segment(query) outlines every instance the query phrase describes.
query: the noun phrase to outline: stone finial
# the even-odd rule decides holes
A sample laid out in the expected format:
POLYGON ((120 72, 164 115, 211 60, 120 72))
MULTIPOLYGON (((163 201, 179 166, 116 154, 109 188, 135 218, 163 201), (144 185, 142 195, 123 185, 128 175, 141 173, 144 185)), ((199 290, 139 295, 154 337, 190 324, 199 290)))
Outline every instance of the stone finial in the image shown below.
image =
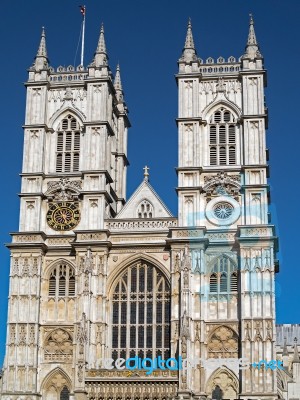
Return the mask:
POLYGON ((143 168, 144 172, 144 181, 149 181, 149 172, 147 172, 151 169, 150 168, 146 166, 143 168))
POLYGON ((37 71, 44 69, 47 69, 49 66, 49 62, 47 54, 46 41, 45 29, 42 26, 42 30, 40 42, 36 57, 33 66, 33 68, 37 71))
POLYGON ((259 50, 259 46, 256 38, 254 26, 254 20, 252 14, 250 14, 249 30, 247 44, 245 48, 245 53, 243 57, 244 58, 256 59, 257 58, 262 58, 262 56, 259 50))
POLYGON ((190 62, 193 61, 197 61, 196 51, 195 49, 192 31, 192 26, 190 17, 188 21, 187 32, 185 42, 185 43, 180 61, 190 62))

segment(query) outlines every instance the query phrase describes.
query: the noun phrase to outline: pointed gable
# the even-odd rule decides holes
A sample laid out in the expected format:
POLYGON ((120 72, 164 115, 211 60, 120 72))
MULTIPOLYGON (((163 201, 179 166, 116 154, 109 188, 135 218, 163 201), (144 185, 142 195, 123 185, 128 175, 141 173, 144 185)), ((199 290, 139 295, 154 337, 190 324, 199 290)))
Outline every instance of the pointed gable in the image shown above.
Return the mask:
POLYGON ((132 195, 127 202, 123 208, 116 217, 116 219, 148 218, 168 218, 173 216, 166 206, 155 191, 148 181, 149 180, 144 180, 141 184, 132 195))

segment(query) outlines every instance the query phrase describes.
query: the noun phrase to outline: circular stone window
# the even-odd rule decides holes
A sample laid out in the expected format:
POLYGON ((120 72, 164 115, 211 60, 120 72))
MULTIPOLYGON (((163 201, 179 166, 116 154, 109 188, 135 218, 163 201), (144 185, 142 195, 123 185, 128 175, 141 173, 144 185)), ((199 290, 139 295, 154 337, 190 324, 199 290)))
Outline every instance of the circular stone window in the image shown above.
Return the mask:
POLYGON ((219 202, 214 206, 213 211, 216 218, 224 220, 229 218, 232 214, 234 210, 234 209, 233 205, 228 202, 219 202))
POLYGON ((230 197, 226 196, 221 196, 216 198, 215 198, 208 203, 206 207, 205 213, 208 220, 215 225, 223 226, 226 225, 230 225, 234 223, 239 218, 240 214, 240 207, 239 203, 230 197))

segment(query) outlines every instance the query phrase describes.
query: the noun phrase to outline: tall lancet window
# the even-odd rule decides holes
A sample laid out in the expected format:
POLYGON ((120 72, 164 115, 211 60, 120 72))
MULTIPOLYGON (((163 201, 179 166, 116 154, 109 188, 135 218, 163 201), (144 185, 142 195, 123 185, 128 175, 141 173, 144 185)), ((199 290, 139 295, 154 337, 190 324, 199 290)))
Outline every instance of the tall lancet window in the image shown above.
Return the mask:
POLYGON ((60 263, 52 269, 49 280, 49 289, 48 293, 49 297, 52 297, 58 300, 60 297, 64 297, 68 296, 71 297, 75 296, 75 274, 74 269, 67 264, 63 263, 60 263))
POLYGON ((210 165, 236 165, 236 121, 232 113, 227 110, 223 108, 221 108, 211 116, 209 128, 209 143, 210 161, 210 165))
POLYGON ((169 358, 170 350, 170 287, 168 281, 159 269, 148 263, 143 262, 139 262, 127 268, 118 279, 114 287, 114 291, 112 297, 112 358, 116 359, 120 357, 125 359, 137 356, 141 358, 152 358, 160 356, 164 359, 169 358))
POLYGON ((68 115, 67 117, 62 120, 59 126, 57 134, 56 163, 56 172, 75 172, 79 171, 79 163, 80 141, 80 127, 78 122, 72 115, 68 115))
POLYGON ((214 260, 209 277, 209 283, 210 293, 216 293, 222 294, 226 293, 237 292, 238 288, 238 275, 236 266, 230 258, 222 256, 214 260))

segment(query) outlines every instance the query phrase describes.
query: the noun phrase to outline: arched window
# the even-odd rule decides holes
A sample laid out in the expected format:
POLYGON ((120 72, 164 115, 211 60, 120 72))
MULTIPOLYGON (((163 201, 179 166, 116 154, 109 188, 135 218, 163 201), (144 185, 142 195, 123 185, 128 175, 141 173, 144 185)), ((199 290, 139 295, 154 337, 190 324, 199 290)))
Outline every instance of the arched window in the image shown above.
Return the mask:
POLYGON ((71 297, 75 296, 75 274, 74 269, 67 264, 61 263, 53 268, 50 275, 49 282, 49 289, 48 293, 49 297, 53 297, 57 298, 62 297, 71 297))
POLYGON ((79 163, 80 141, 80 127, 78 122, 72 115, 68 115, 67 117, 63 119, 59 126, 57 134, 57 141, 56 164, 56 172, 75 172, 79 171, 79 163))
POLYGON ((226 326, 221 326, 214 331, 208 342, 208 358, 238 358, 238 335, 230 328, 226 326))
POLYGON ((154 212, 152 204, 148 201, 147 200, 143 200, 139 205, 137 209, 137 217, 140 218, 153 218, 154 216, 154 212))
POLYGON ((152 358, 160 356, 165 359, 169 357, 170 341, 170 287, 168 281, 159 269, 148 263, 136 263, 126 269, 118 279, 112 297, 112 358, 117 359, 118 357, 125 358, 133 357, 137 356, 141 358, 152 358))
POLYGON ((73 350, 73 340, 71 334, 67 330, 58 328, 52 331, 48 337, 47 337, 43 347, 44 349, 44 357, 46 361, 65 361, 72 360, 73 350))
POLYGON ((48 400, 70 400, 70 381, 66 375, 57 367, 56 371, 50 373, 46 381, 43 386, 42 393, 42 398, 48 400))
POLYGON ((213 114, 210 121, 209 130, 210 158, 210 165, 232 165, 236 164, 236 122, 233 114, 223 108, 221 108, 213 114))
POLYGON ((210 286, 210 293, 225 293, 236 292, 238 287, 238 277, 236 267, 232 260, 227 257, 221 256, 214 261, 209 278, 210 286))

